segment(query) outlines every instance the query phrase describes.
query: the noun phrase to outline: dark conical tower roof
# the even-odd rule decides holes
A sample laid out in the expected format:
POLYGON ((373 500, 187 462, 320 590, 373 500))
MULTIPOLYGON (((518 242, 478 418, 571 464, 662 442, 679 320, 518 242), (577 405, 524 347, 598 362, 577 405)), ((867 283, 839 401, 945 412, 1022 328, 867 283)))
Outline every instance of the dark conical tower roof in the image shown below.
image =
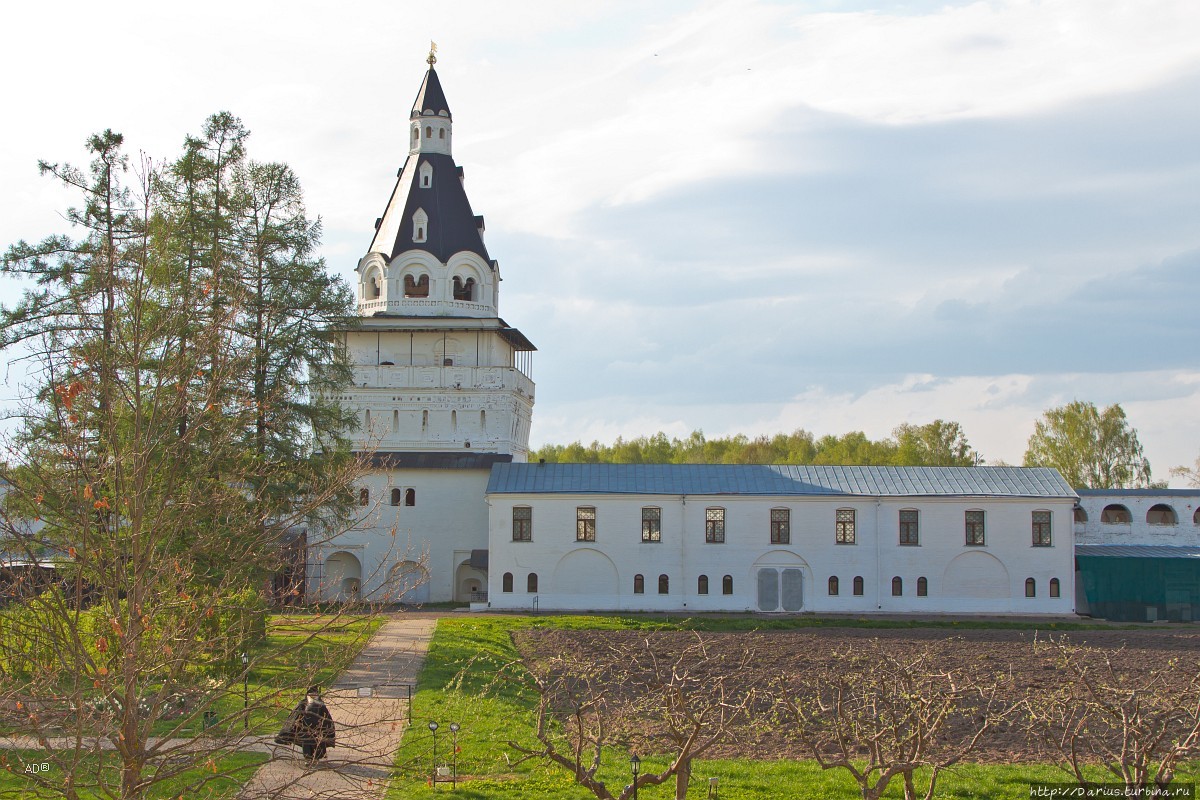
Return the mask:
POLYGON ((482 238, 483 218, 474 214, 465 192, 462 169, 455 164, 451 154, 451 133, 453 124, 443 90, 432 62, 437 59, 431 51, 428 69, 422 82, 411 112, 409 125, 412 135, 409 157, 398 173, 398 180, 382 216, 376 224, 376 233, 369 251, 383 254, 390 262, 405 252, 424 250, 446 264, 457 252, 472 252, 490 265, 491 261, 482 238))
POLYGON ((428 70, 422 83, 412 108, 410 119, 422 116, 439 116, 452 117, 443 91, 435 69, 431 66, 428 70))

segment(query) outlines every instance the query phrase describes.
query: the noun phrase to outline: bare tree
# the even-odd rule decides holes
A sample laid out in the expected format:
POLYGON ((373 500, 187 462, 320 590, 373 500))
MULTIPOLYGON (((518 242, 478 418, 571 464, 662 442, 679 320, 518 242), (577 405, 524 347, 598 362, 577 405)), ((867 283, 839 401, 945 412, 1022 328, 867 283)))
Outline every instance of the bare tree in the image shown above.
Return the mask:
POLYGON ((729 738, 748 718, 757 695, 754 691, 735 687, 733 679, 753 658, 747 651, 736 658, 710 651, 699 634, 675 654, 664 657, 663 637, 650 636, 633 643, 612 645, 605 659, 582 658, 565 652, 539 661, 529 658, 507 665, 500 673, 505 681, 515 677, 535 692, 537 700, 533 735, 538 744, 530 747, 511 740, 509 745, 526 759, 537 758, 569 770, 577 783, 602 800, 625 800, 634 794, 635 784, 627 785, 616 795, 597 777, 607 748, 626 749, 638 743, 648 751, 665 752, 669 760, 663 769, 638 774, 636 788, 675 781, 675 798, 685 799, 693 762, 729 738), (630 731, 626 722, 636 718, 643 727, 640 732, 630 731))
POLYGON ((877 800, 896 777, 903 781, 905 799, 933 798, 939 774, 971 753, 991 729, 1005 718, 1007 709, 1000 696, 1001 676, 977 676, 940 668, 936 650, 930 645, 910 656, 892 656, 885 644, 876 639, 836 652, 833 668, 820 674, 796 673, 779 681, 778 708, 785 728, 793 731, 806 751, 825 769, 842 768, 852 775, 864 800, 877 800), (921 792, 916 772, 929 769, 928 783, 921 792))
POLYGON ((1200 456, 1198 456, 1192 466, 1181 465, 1173 467, 1170 471, 1172 476, 1179 477, 1187 480, 1190 486, 1200 487, 1200 456))
POLYGON ((1034 642, 1035 651, 1053 653, 1062 677, 1054 690, 1026 699, 1029 730, 1059 756, 1061 766, 1084 788, 1092 784, 1083 771, 1089 765, 1098 765, 1128 787, 1142 789, 1152 785, 1162 787, 1172 782, 1178 761, 1200 754, 1200 661, 1168 661, 1148 673, 1134 673, 1121 668, 1121 651, 1111 652, 1078 646, 1063 638, 1034 642), (1189 676, 1181 686, 1179 675, 1189 676))

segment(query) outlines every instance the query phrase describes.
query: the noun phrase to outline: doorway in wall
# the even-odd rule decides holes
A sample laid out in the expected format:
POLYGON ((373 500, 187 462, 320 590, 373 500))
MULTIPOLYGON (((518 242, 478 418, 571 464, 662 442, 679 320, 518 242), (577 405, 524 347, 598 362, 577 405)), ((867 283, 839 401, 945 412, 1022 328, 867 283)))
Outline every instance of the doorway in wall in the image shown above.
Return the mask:
POLYGON ((803 571, 798 568, 790 568, 762 567, 757 570, 757 597, 759 610, 768 612, 777 611, 795 612, 803 609, 803 571))

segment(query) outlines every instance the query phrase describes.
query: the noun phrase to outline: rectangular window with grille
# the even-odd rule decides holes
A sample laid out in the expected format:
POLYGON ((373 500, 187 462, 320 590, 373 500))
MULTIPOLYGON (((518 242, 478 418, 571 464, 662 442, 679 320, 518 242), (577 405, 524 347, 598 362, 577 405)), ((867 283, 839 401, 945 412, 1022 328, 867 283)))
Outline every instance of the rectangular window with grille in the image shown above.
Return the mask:
POLYGON ((707 543, 725 543, 725 508, 708 508, 706 511, 706 528, 705 539, 707 543))
POLYGON ((1047 511, 1032 511, 1032 545, 1036 547, 1048 547, 1052 545, 1051 528, 1051 512, 1047 511))
POLYGON ((532 507, 513 507, 513 516, 512 541, 532 541, 532 507))
POLYGON ((594 542, 596 538, 596 509, 593 507, 577 507, 577 541, 581 541, 594 542))
POLYGON ((773 544, 790 544, 790 510, 785 509, 772 509, 770 512, 770 542, 773 544))
POLYGON ((838 509, 836 512, 836 521, 835 525, 836 539, 836 543, 841 544, 855 544, 855 511, 852 509, 838 509))
POLYGON ((642 510, 642 542, 661 542, 661 509, 656 507, 644 507, 642 510))
POLYGON ((965 511, 965 544, 972 546, 983 546, 985 543, 985 522, 984 511, 981 510, 965 511))
POLYGON ((915 546, 919 545, 919 515, 917 510, 901 510, 899 513, 899 545, 906 545, 915 546))

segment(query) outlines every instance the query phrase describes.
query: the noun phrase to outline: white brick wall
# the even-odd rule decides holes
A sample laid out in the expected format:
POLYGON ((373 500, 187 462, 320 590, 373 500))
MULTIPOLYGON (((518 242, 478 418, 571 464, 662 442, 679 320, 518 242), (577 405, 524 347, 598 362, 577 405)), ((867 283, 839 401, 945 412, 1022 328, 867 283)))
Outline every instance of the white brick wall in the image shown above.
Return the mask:
POLYGON ((494 494, 489 497, 490 601, 493 608, 530 608, 534 597, 525 590, 528 573, 538 573, 538 601, 540 608, 611 610, 758 610, 757 575, 764 566, 799 569, 803 576, 803 611, 832 612, 950 612, 1070 614, 1074 607, 1072 500, 825 497, 800 498, 494 494), (1003 588, 1003 597, 971 597, 978 587, 971 560, 989 564, 1003 588), (920 546, 898 544, 898 511, 913 508, 920 512, 920 546), (1032 547, 1031 511, 1048 509, 1052 514, 1053 546, 1032 547), (983 547, 965 546, 964 511, 985 510, 986 543, 983 547), (512 542, 512 507, 525 504, 533 508, 532 542, 512 542), (661 543, 641 542, 641 507, 656 506, 662 508, 661 543), (718 506, 726 509, 726 543, 705 542, 705 509, 718 506), (595 543, 576 542, 576 507, 593 505, 597 511, 595 543), (856 544, 835 543, 835 513, 840 507, 856 510, 856 544), (770 544, 770 509, 782 507, 790 510, 790 545, 770 544), (633 594, 634 574, 644 575, 645 594, 633 594), (895 575, 903 579, 903 596, 893 597, 891 587, 895 575), (959 574, 960 591, 947 595, 947 579, 959 574), (697 594, 698 576, 709 576, 708 595, 697 594), (658 594, 658 575, 669 576, 669 594, 658 594), (723 576, 733 576, 733 595, 722 595, 723 576), (864 577, 864 595, 852 594, 854 576, 864 577), (1025 580, 1035 578, 1037 597, 1025 597, 1025 580), (828 577, 839 577, 839 595, 828 595, 828 577), (1051 577, 1060 581, 1060 598, 1048 597, 1051 577), (512 573, 514 592, 502 592, 503 574, 512 573), (928 580, 928 597, 916 596, 920 576, 928 580))

